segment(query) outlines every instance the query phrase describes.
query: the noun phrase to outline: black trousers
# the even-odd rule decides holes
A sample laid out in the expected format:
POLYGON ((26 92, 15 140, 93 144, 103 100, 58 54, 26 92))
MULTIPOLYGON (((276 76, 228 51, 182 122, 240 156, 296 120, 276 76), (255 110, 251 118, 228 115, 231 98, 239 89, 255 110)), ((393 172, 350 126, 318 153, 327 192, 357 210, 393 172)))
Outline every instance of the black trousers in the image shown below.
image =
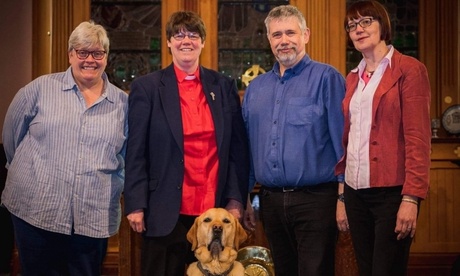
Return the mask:
POLYGON ((392 275, 399 276, 406 275, 408 261, 412 239, 410 236, 398 241, 397 235, 394 231, 396 226, 396 218, 402 198, 401 192, 402 186, 383 188, 374 188, 355 190, 345 185, 344 193, 346 210, 352 239, 360 275, 365 276, 383 276, 392 275))
POLYGON ((11 216, 7 209, 0 207, 0 223, 2 231, 0 242, 1 246, 0 247, 0 273, 9 273, 11 269, 12 253, 13 253, 14 243, 13 224, 12 226, 11 216))
POLYGON ((335 247, 338 233, 336 221, 337 187, 337 183, 331 182, 309 187, 299 191, 286 192, 269 190, 262 188, 260 195, 260 215, 270 248, 273 259, 276 276, 325 276, 334 275, 335 255, 335 247))
POLYGON ((186 236, 187 233, 193 224, 196 217, 192 216, 186 216, 180 215, 177 223, 174 229, 169 235, 162 237, 143 237, 141 253, 141 274, 144 276, 181 276, 185 275, 185 266, 195 261, 197 261, 191 248, 191 244, 187 241, 186 236))
POLYGON ((108 238, 93 238, 74 234, 70 235, 66 235, 52 232, 41 229, 34 226, 17 217, 12 215, 12 219, 14 227, 16 242, 18 250, 22 276, 79 276, 83 275, 88 276, 96 276, 101 275, 101 267, 107 250, 108 238))

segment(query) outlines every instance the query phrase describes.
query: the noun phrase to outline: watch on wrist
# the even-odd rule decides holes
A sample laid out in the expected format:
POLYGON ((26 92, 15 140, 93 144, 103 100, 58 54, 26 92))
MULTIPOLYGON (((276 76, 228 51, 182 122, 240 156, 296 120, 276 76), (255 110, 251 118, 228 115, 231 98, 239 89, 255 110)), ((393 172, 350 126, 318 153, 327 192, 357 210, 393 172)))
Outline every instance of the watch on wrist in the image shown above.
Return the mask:
POLYGON ((342 193, 338 195, 337 199, 342 202, 346 201, 345 200, 344 194, 342 193))

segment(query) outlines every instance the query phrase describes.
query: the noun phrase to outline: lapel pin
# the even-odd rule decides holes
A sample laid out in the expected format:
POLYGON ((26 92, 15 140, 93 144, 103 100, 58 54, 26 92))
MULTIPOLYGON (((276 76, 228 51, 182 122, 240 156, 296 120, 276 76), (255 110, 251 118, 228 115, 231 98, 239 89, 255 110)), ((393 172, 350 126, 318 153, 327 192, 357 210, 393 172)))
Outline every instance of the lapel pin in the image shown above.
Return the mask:
POLYGON ((215 96, 214 92, 211 92, 210 95, 211 95, 213 102, 215 100, 215 96))

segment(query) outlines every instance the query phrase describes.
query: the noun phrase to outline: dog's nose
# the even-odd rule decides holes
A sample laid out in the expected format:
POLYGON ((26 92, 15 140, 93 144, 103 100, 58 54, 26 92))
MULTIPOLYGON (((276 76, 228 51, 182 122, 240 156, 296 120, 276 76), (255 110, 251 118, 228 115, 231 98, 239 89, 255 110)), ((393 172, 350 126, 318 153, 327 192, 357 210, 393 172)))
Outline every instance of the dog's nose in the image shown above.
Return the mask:
POLYGON ((223 229, 221 225, 214 225, 213 228, 213 232, 222 232, 222 228, 223 229))

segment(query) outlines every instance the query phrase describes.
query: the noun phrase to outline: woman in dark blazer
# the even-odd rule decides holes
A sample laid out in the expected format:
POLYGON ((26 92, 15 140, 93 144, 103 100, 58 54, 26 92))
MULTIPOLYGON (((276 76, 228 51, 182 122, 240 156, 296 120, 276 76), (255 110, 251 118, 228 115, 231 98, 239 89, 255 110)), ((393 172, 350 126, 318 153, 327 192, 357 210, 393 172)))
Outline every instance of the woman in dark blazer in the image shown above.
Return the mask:
POLYGON ((199 57, 204 44, 206 33, 202 20, 193 12, 177 12, 172 15, 166 27, 167 43, 173 57, 173 63, 165 69, 140 77, 133 81, 129 98, 129 133, 126 162, 126 177, 124 195, 125 213, 133 230, 143 234, 141 269, 143 275, 183 275, 186 264, 193 261, 193 254, 185 235, 196 217, 207 209, 213 207, 224 207, 238 219, 242 218, 243 207, 247 200, 249 163, 247 139, 235 81, 217 72, 199 66, 199 57))

